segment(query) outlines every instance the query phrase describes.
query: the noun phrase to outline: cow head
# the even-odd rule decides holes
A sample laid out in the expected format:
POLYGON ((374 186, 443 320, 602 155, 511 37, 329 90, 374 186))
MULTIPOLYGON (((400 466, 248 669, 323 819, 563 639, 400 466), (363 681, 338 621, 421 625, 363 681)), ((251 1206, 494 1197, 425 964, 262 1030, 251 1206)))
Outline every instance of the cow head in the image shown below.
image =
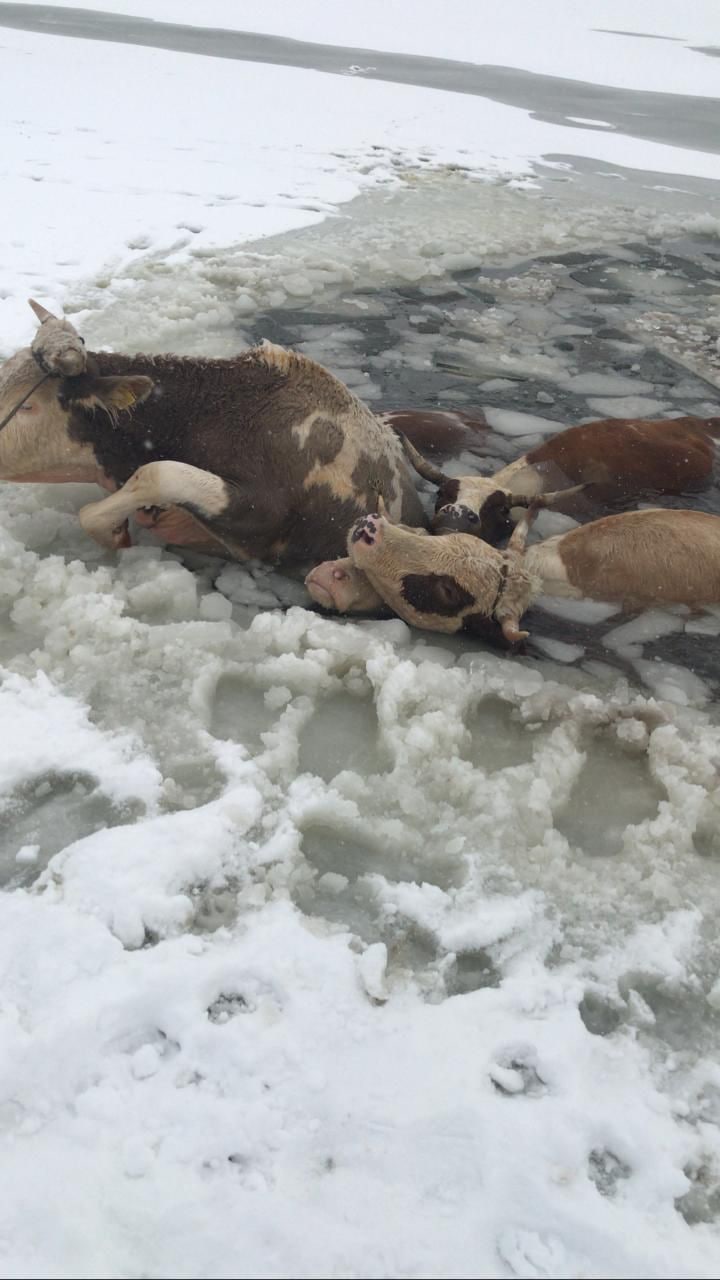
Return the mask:
POLYGON ((512 505, 528 505, 523 498, 518 499, 508 491, 499 487, 492 477, 475 476, 451 477, 422 456, 406 438, 402 437, 406 455, 416 471, 425 479, 436 485, 438 490, 431 527, 435 533, 460 533, 478 537, 494 546, 509 536, 514 528, 510 513, 512 505))
POLYGON ((578 493, 587 486, 581 485, 540 496, 513 492, 499 486, 494 478, 474 475, 463 477, 449 477, 420 454, 408 440, 403 437, 403 444, 408 459, 420 475, 439 487, 431 526, 433 532, 439 534, 458 533, 472 536, 496 546, 512 534, 514 523, 511 514, 512 508, 551 507, 561 498, 567 498, 578 493))
POLYGON ((348 535, 348 551, 354 566, 365 574, 371 585, 397 615, 418 628, 450 634, 468 630, 500 643, 517 643, 526 633, 519 632, 519 621, 533 594, 533 582, 523 565, 522 554, 512 548, 505 554, 464 533, 453 533, 437 537, 428 537, 390 523, 384 514, 378 513, 359 519, 348 535))
POLYGON ((347 558, 333 561, 326 561, 314 567, 305 578, 305 584, 313 600, 324 608, 342 613, 371 613, 379 611, 384 603, 382 598, 372 586, 366 576, 353 563, 351 559, 347 558))
POLYGON ((115 422, 118 415, 149 395, 154 384, 147 377, 100 377, 93 373, 93 356, 86 355, 83 341, 68 322, 58 320, 36 304, 31 304, 41 323, 32 348, 25 348, 6 361, 0 369, 0 422, 9 419, 0 431, 0 479, 19 481, 52 481, 95 479, 97 467, 91 445, 82 441, 80 433, 72 429, 74 420, 100 413, 115 422))
POLYGON ((87 358, 84 340, 69 321, 59 319, 38 303, 31 299, 28 303, 41 324, 31 346, 33 356, 39 367, 47 373, 56 376, 75 376, 86 370, 87 358))

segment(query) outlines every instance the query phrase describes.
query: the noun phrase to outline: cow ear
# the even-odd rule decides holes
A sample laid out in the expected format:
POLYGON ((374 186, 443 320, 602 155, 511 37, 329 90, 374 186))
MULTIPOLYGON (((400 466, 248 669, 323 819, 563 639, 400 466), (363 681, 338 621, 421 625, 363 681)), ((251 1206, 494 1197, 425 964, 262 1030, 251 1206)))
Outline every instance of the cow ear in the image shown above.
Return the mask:
POLYGON ((483 508, 490 510, 497 508, 509 507, 509 496, 506 490, 497 489, 488 495, 483 504, 483 508))
POLYGON ((460 479, 449 477, 444 479, 439 489, 436 505, 436 510, 445 505, 452 505, 457 501, 460 489, 460 479))
POLYGON ((104 410, 113 418, 122 412, 131 410, 135 405, 146 400, 153 390, 154 384, 151 378, 140 375, 123 376, 89 377, 66 380, 63 389, 63 400, 87 411, 104 410))

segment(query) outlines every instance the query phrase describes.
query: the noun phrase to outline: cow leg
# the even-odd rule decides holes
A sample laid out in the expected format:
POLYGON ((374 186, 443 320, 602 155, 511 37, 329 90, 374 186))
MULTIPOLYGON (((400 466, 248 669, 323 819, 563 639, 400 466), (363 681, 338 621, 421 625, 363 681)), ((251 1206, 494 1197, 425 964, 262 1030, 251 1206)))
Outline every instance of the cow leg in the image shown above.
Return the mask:
POLYGON ((103 500, 86 505, 79 512, 80 523, 85 531, 100 544, 111 549, 127 545, 126 521, 139 508, 178 506, 187 509, 201 521, 211 522, 226 511, 231 501, 230 489, 222 479, 211 472, 177 461, 155 461, 140 467, 121 488, 103 500))
POLYGON ((523 514, 521 518, 515 527, 508 543, 507 551, 513 552, 524 553, 528 532, 542 506, 542 502, 537 503, 533 503, 523 514))

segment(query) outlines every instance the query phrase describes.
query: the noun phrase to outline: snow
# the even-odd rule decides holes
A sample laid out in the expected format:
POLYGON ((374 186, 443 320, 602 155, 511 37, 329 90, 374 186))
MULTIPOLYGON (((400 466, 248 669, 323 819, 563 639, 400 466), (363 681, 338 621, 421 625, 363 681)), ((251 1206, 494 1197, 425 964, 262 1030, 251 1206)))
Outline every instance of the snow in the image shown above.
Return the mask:
MULTIPOLYGON (((0 1276, 716 1276, 718 1257, 717 880, 720 737, 710 678, 647 652, 658 639, 714 639, 719 618, 655 610, 628 621, 612 605, 542 599, 536 613, 556 625, 524 660, 413 632, 400 620, 347 623, 310 612, 303 587, 258 565, 223 565, 141 544, 111 556, 84 537, 75 514, 95 489, 4 486, 0 499, 0 810, 1 1129, 0 1276)), ((717 236, 717 216, 642 186, 604 201, 565 179, 541 188, 530 161, 552 150, 676 173, 713 174, 714 156, 544 123, 482 99, 338 76, 3 30, 5 206, 14 216, 3 246, 0 345, 8 353, 32 333, 26 295, 69 307, 91 343, 225 353, 244 345, 244 327, 262 309, 289 307, 307 323, 301 341, 370 399, 380 393, 357 354, 366 319, 396 321, 374 290, 395 282, 423 290, 411 316, 441 321, 449 271, 512 263, 495 305, 456 315, 457 335, 441 339, 419 326, 369 359, 370 370, 460 367, 475 403, 527 382, 550 385, 527 402, 555 405, 567 391, 613 407, 655 405, 649 380, 583 369, 574 351, 540 352, 547 307, 553 336, 587 337, 582 289, 566 292, 551 255, 690 231, 717 236), (309 312, 328 300, 332 316, 320 325, 309 312)), ((269 12, 208 0, 202 21, 421 54, 507 63, 534 71, 689 94, 709 93, 716 62, 686 47, 716 41, 714 7, 692 3, 521 6, 507 20, 456 0, 441 27, 429 3, 276 6, 269 12), (608 35, 595 28, 625 26, 671 40, 608 35)), ((492 405, 486 411, 500 461, 565 422, 492 405)), ((184 0, 137 1, 132 10, 159 19, 198 21, 184 0)), ((677 301, 628 260, 627 286, 677 301)), ((534 531, 545 536, 573 522, 544 511, 534 531)))
MULTIPOLYGON (((390 22, 384 0, 367 0, 361 5, 328 5, 322 0, 307 0, 300 11, 293 0, 278 0, 260 15, 250 0, 203 0, 202 25, 275 34, 293 39, 352 46, 370 52, 374 49, 509 67, 608 85, 668 93, 716 95, 716 69, 712 59, 692 47, 718 44, 718 16, 712 0, 601 0, 590 8, 570 0, 545 0, 541 8, 532 0, 515 0, 512 22, 489 21, 486 6, 453 0, 439 25, 433 0, 395 0, 390 22), (647 33, 648 38, 639 43, 634 33, 647 33)), ((161 21, 200 25, 194 0, 132 0, 123 11, 161 21)), ((114 0, 79 0, 75 8, 117 12, 114 0)), ((63 0, 50 0, 50 5, 60 5, 63 0)))
MULTIPOLYGON (((525 111, 481 98, 294 69, 212 59, 159 50, 4 30, 0 55, 1 133, 5 206, 19 211, 5 243, 0 311, 0 349, 9 351, 31 331, 23 309, 28 292, 40 293, 50 307, 69 301, 75 281, 95 275, 97 292, 114 288, 119 271, 137 262, 193 260, 217 247, 254 240, 322 219, 364 188, 393 186, 406 169, 449 164, 520 180, 530 174, 530 160, 552 153, 575 154, 661 172, 716 177, 716 158, 708 153, 531 119, 525 111), (48 94, 45 87, 57 81, 60 58, 62 93, 48 94)), ((291 36, 299 22, 306 33, 332 38, 329 8, 293 14, 293 6, 282 5, 267 17, 291 36)), ((480 9, 462 4, 462 57, 474 51, 485 60, 489 29, 480 9)), ((423 26, 393 10, 393 23, 375 6, 375 19, 397 41, 423 26)), ((683 92, 697 92, 706 62, 714 85, 715 60, 693 54, 700 70, 682 81, 683 92)), ((523 11, 530 50, 539 20, 546 28, 545 12, 527 4, 523 11)), ((567 1, 557 12, 576 35, 586 22, 567 1)), ((258 300, 237 281, 232 300, 249 313, 258 300)), ((669 57, 665 43, 654 41, 640 68, 669 57)), ((302 297, 312 281, 289 273, 284 287, 302 297)), ((201 314, 207 321, 230 312, 207 300, 201 314)), ((423 7, 425 51, 430 23, 436 40, 434 8, 423 7)), ((216 13, 234 27, 238 7, 223 4, 216 13)), ((597 67, 597 43, 620 38, 596 33, 589 38, 597 67)), ((638 72, 637 43, 626 39, 635 76, 638 72)), ((553 24, 542 44, 558 56, 553 24)), ((193 16, 178 0, 175 17, 193 16)), ((673 54, 675 85, 683 63, 673 54)), ((351 20, 370 37, 364 18, 351 20)), ((258 20, 245 5, 242 20, 258 20)), ((516 41, 518 23, 503 38, 516 41)))

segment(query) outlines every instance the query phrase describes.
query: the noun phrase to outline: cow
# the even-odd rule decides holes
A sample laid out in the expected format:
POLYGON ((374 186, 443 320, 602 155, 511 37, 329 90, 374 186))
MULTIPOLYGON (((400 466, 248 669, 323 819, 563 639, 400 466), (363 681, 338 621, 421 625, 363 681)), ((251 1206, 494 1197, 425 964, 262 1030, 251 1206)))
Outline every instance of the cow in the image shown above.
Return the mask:
POLYGON ((380 413, 381 420, 411 442, 417 450, 427 451, 434 456, 456 457, 463 453, 470 453, 482 458, 487 449, 487 435, 491 430, 481 409, 445 409, 417 408, 388 408, 380 413))
POLYGON ((349 527, 383 501, 393 518, 421 528, 428 523, 399 437, 337 379, 311 359, 267 342, 226 360, 88 352, 73 326, 32 302, 40 327, 31 348, 18 352, 0 368, 0 479, 15 482, 96 481, 109 493, 79 511, 81 526, 101 545, 113 549, 129 545, 128 518, 133 515, 165 541, 240 560, 259 559, 285 566, 304 566, 343 552, 349 527))
POLYGON ((543 493, 549 506, 574 515, 623 506, 639 498, 667 494, 689 494, 706 488, 713 480, 716 456, 715 437, 720 434, 720 418, 700 419, 689 416, 668 420, 612 419, 581 424, 561 431, 491 476, 450 477, 421 454, 410 440, 405 440, 406 453, 419 474, 439 488, 431 526, 435 533, 467 533, 496 545, 510 534, 514 524, 512 509, 525 507, 543 493), (548 491, 555 491, 551 502, 548 491))
POLYGON ((529 507, 514 530, 505 552, 469 535, 454 533, 437 536, 393 524, 382 510, 359 519, 348 536, 348 558, 317 567, 309 577, 323 590, 326 599, 342 609, 349 598, 364 590, 364 604, 382 602, 401 618, 420 629, 453 634, 464 630, 512 647, 529 634, 520 630, 520 619, 531 602, 542 594, 611 602, 626 612, 657 605, 684 605, 694 609, 720 603, 720 516, 692 510, 652 508, 610 515, 526 547, 526 536, 537 509, 529 507))

